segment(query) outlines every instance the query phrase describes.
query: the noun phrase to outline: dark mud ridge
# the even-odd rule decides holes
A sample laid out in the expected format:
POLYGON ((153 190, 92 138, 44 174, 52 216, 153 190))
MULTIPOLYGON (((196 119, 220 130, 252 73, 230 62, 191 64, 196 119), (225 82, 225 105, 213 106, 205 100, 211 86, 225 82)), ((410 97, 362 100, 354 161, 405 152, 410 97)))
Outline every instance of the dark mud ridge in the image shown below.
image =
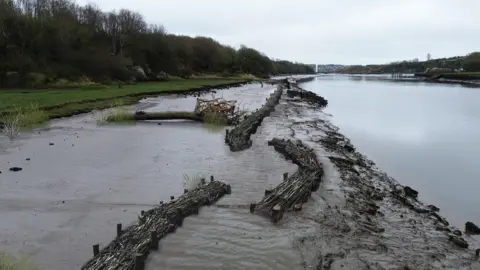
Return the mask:
MULTIPOLYGON (((420 201, 418 192, 411 187, 401 185, 395 180, 376 168, 374 163, 358 152, 348 139, 338 132, 338 128, 332 125, 325 114, 318 109, 318 102, 308 102, 321 99, 303 95, 302 102, 298 102, 298 94, 292 98, 286 97, 286 106, 279 106, 278 110, 283 110, 290 123, 288 127, 291 131, 290 138, 302 137, 302 143, 274 138, 268 143, 300 167, 290 184, 282 183, 269 193, 254 209, 264 208, 272 213, 272 205, 287 198, 290 202, 301 204, 305 199, 304 195, 292 195, 294 191, 301 189, 311 190, 316 181, 314 176, 307 175, 318 166, 320 172, 324 172, 319 188, 316 203, 321 209, 314 213, 303 211, 303 218, 314 224, 316 232, 308 236, 303 236, 294 240, 294 246, 301 254, 316 253, 313 269, 471 269, 472 264, 479 260, 476 254, 477 242, 468 235, 453 227, 438 213, 439 209, 432 205, 427 205, 420 201), (316 161, 314 153, 304 145, 314 148, 320 161, 316 161), (279 194, 280 199, 274 194, 279 194)), ((466 232, 476 231, 475 227, 469 224, 466 232)), ((305 270, 308 264, 312 266, 312 262, 305 262, 305 270)))
POLYGON ((270 217, 272 222, 277 223, 283 216, 284 212, 292 210, 297 211, 302 210, 303 203, 307 202, 312 192, 318 190, 323 174, 323 169, 322 164, 318 161, 314 150, 303 145, 301 141, 293 142, 290 140, 285 140, 274 138, 267 143, 273 145, 275 150, 283 154, 286 158, 292 160, 300 168, 291 176, 284 175, 284 181, 272 190, 266 190, 264 198, 258 203, 250 206, 250 212, 257 212, 270 217))
POLYGON ((293 90, 287 90, 287 95, 291 98, 298 97, 302 100, 307 102, 313 105, 317 105, 321 107, 325 107, 328 105, 328 101, 322 97, 317 95, 313 92, 298 88, 297 88, 293 90))
POLYGON ((166 203, 161 202, 159 206, 144 212, 138 218, 138 224, 132 225, 122 231, 121 224, 117 224, 117 237, 110 244, 100 251, 98 245, 93 246, 94 257, 85 264, 81 269, 86 270, 116 269, 121 270, 139 270, 144 269, 145 260, 151 250, 157 250, 159 246, 159 240, 169 233, 174 232, 178 226, 182 226, 183 220, 187 215, 198 214, 200 206, 209 205, 215 202, 224 195, 231 193, 231 187, 219 181, 213 181, 213 176, 209 184, 203 184, 199 187, 191 191, 185 190, 185 194, 176 199, 172 197, 170 202, 166 203))
POLYGON ((261 124, 264 118, 270 115, 271 112, 275 110, 275 106, 279 103, 281 96, 283 92, 283 85, 278 85, 276 90, 272 93, 263 106, 259 109, 253 112, 249 115, 244 118, 240 123, 231 130, 226 130, 225 141, 229 146, 231 151, 240 151, 244 150, 248 148, 252 145, 251 135, 255 133, 257 129, 261 124))

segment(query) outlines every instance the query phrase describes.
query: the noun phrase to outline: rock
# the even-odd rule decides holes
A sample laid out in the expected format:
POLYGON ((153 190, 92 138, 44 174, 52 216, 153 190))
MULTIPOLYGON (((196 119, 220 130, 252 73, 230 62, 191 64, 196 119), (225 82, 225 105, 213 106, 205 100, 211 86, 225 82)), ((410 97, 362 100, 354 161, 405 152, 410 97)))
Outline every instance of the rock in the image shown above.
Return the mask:
POLYGON ((143 111, 137 111, 136 110, 135 115, 144 115, 147 113, 143 111))
POLYGON ((8 170, 15 172, 20 171, 23 169, 19 167, 13 167, 8 170))
POLYGON ((460 230, 454 230, 452 233, 457 236, 461 236, 462 234, 460 230))
POLYGON ((471 221, 467 221, 465 225, 465 232, 469 234, 480 234, 480 228, 472 222, 471 221))
POLYGON ((27 161, 30 161, 30 158, 26 158, 27 161))
POLYGON ((447 226, 441 225, 437 225, 436 228, 437 231, 442 231, 451 232, 451 231, 447 226))
POLYGON ((418 196, 418 191, 415 190, 408 186, 406 186, 402 189, 404 189, 405 195, 409 197, 414 198, 416 199, 418 196))
POLYGON ((52 142, 49 143, 50 147, 51 146, 55 144, 52 142))
POLYGON ((157 125, 162 125, 162 123, 157 123, 157 125))
POLYGON ((355 151, 355 150, 354 146, 350 144, 346 144, 344 147, 346 151, 347 150, 348 152, 352 152, 351 153, 355 151))
POLYGON ((434 205, 428 205, 427 208, 432 211, 435 212, 441 211, 440 210, 440 209, 434 205))
POLYGON ((464 239, 458 236, 452 235, 450 235, 449 238, 449 240, 453 242, 453 243, 459 247, 464 248, 468 248, 469 245, 468 244, 464 239))

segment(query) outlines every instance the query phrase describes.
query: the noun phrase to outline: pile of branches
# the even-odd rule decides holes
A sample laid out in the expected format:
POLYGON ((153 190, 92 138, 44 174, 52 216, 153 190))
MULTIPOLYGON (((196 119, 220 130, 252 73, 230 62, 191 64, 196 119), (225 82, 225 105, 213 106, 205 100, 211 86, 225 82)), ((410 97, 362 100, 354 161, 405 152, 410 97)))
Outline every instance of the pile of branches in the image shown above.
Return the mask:
POLYGON ((230 186, 218 181, 213 181, 188 192, 178 198, 173 200, 168 203, 162 203, 157 207, 144 212, 138 219, 138 224, 132 225, 124 230, 106 247, 84 265, 81 270, 105 270, 109 269, 124 270, 132 270, 138 262, 138 258, 145 259, 153 247, 158 246, 158 241, 167 234, 175 231, 177 227, 182 225, 184 218, 192 214, 197 214, 201 206, 205 205, 209 205, 215 202, 224 195, 231 192, 230 186), (157 236, 152 243, 152 232, 157 236))
POLYGON ((315 105, 319 107, 325 107, 328 105, 328 101, 322 97, 310 91, 305 90, 297 87, 298 88, 290 89, 292 90, 287 90, 287 96, 291 98, 298 97, 303 100, 304 100, 313 105, 315 105))
POLYGON ((225 119, 226 124, 238 124, 245 115, 247 113, 236 106, 237 100, 226 100, 222 98, 204 99, 197 98, 196 105, 194 111, 195 114, 205 119, 213 116, 218 119, 225 119))
POLYGON ((293 142, 290 140, 281 139, 277 138, 273 138, 272 140, 268 141, 268 145, 273 146, 276 151, 284 155, 286 159, 290 160, 297 165, 302 169, 311 170, 315 171, 321 169, 322 167, 321 163, 319 162, 315 153, 314 149, 306 147, 300 140, 293 142))
POLYGON ((267 143, 274 146, 275 150, 283 154, 287 159, 291 159, 299 168, 297 172, 285 180, 272 190, 266 190, 264 198, 259 203, 252 205, 250 209, 252 212, 256 211, 262 214, 269 216, 274 223, 281 219, 285 211, 293 210, 300 211, 302 208, 302 204, 306 202, 312 192, 318 190, 324 172, 322 165, 318 160, 313 150, 305 146, 301 141, 293 142, 289 140, 274 138, 267 143))
POLYGON ((265 103, 260 109, 256 110, 249 115, 245 116, 243 120, 231 130, 226 131, 225 141, 229 146, 231 151, 239 151, 244 150, 248 148, 252 145, 251 135, 255 133, 257 129, 261 124, 264 118, 270 115, 271 112, 274 111, 275 107, 279 102, 283 91, 283 86, 278 86, 276 90, 272 93, 265 103))

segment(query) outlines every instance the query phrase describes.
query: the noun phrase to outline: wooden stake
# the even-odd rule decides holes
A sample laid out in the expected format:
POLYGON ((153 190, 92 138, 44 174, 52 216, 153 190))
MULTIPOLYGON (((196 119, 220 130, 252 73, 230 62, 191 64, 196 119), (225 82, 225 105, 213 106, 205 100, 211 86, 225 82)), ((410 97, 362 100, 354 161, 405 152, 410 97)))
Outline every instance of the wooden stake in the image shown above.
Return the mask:
POLYGON ((93 244, 93 255, 94 257, 98 255, 99 253, 99 244, 95 244, 94 246, 93 244))
POLYGON ((122 233, 122 223, 118 223, 116 227, 117 235, 117 237, 120 237, 122 233))
POLYGON ((158 250, 159 246, 159 244, 156 230, 151 230, 150 233, 150 248, 153 250, 158 250))
POLYGON ((256 205, 255 203, 251 203, 250 206, 250 213, 254 213, 254 212, 256 205))
POLYGON ((138 253, 135 254, 134 265, 134 270, 143 270, 145 265, 144 264, 144 256, 142 254, 138 253))

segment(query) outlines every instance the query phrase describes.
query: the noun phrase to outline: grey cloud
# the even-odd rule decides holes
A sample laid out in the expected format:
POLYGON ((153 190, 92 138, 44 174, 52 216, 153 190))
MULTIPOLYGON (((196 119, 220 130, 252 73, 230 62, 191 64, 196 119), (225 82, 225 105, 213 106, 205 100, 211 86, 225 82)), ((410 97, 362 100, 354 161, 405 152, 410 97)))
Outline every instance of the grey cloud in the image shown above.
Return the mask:
MULTIPOLYGON (((308 63, 330 63, 353 64, 381 63, 406 59, 423 58, 429 53, 436 57, 461 55, 479 49, 480 37, 477 33, 480 29, 480 18, 476 13, 480 8, 480 1, 472 0, 415 0, 391 1, 369 0, 339 0, 335 1, 309 0, 261 0, 245 0, 241 1, 223 0, 205 0, 201 1, 187 0, 161 1, 98 0, 94 2, 104 10, 127 8, 141 13, 149 23, 163 24, 170 33, 211 36, 221 42, 237 47, 241 44, 253 47, 272 57, 308 63)), ((87 2, 79 1, 82 5, 87 2)))

